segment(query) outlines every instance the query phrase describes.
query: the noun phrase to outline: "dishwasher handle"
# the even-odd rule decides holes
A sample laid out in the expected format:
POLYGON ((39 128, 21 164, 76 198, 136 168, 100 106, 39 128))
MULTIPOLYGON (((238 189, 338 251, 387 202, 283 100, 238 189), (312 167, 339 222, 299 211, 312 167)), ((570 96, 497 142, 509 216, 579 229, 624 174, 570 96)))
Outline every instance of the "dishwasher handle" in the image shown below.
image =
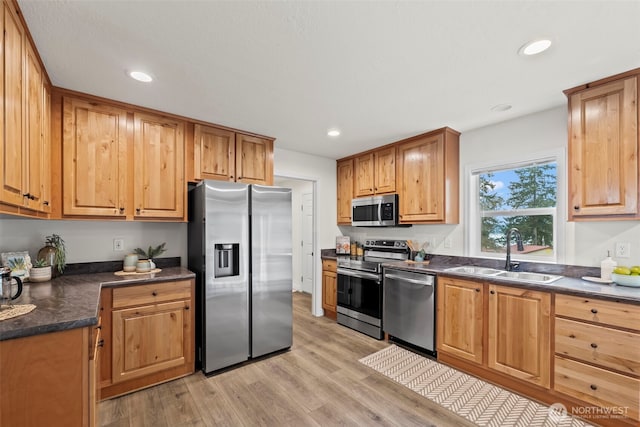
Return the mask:
POLYGON ((389 274, 385 273, 385 278, 394 279, 417 285, 421 285, 424 287, 429 286, 433 286, 434 282, 433 284, 432 276, 426 276, 430 278, 430 280, 422 280, 414 279, 399 275, 393 274, 389 274))

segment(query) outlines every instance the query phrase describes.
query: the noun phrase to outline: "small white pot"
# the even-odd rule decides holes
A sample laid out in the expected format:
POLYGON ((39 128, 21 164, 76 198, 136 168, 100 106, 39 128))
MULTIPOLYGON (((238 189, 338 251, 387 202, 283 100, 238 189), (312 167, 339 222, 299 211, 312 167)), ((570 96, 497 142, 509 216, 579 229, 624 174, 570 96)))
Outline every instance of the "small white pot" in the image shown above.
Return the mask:
POLYGON ((47 266, 45 267, 31 267, 29 274, 29 281, 34 282, 42 282, 51 280, 52 274, 51 266, 47 266))

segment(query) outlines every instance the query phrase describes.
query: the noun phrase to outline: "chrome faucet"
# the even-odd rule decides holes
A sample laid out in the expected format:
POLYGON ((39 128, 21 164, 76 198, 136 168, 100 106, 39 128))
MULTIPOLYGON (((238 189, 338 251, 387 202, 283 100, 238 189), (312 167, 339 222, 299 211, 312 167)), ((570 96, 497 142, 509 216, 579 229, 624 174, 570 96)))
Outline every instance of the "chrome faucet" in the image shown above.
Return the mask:
POLYGON ((522 238, 521 234, 517 228, 511 228, 507 231, 506 238, 506 259, 505 268, 507 271, 518 270, 519 266, 519 262, 511 262, 511 237, 513 233, 516 238, 516 242, 518 251, 522 251, 524 250, 522 238))

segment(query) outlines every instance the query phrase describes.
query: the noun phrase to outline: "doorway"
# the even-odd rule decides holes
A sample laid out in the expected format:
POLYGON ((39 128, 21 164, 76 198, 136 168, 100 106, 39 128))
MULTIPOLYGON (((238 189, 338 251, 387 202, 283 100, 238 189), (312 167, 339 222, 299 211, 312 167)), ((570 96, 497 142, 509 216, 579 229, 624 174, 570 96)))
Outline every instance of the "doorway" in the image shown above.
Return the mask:
MULTIPOLYGON (((274 185, 292 189, 292 267, 293 291, 307 293, 314 297, 315 281, 316 241, 315 237, 316 233, 315 208, 315 180, 294 177, 276 176, 274 180, 274 185)), ((312 311, 312 306, 308 308, 312 311)))

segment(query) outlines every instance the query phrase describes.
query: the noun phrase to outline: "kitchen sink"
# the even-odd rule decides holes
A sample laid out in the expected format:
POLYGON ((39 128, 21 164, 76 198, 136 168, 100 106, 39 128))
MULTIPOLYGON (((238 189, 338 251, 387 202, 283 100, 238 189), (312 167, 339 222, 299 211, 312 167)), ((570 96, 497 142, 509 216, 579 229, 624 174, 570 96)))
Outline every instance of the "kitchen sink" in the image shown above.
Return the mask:
POLYGON ((491 276, 503 272, 503 271, 495 269, 485 267, 473 266, 461 266, 457 267, 454 267, 446 269, 443 271, 464 274, 491 276))
POLYGON ((502 271, 495 275, 495 277, 499 277, 506 278, 513 280, 531 283, 535 283, 546 284, 551 283, 563 277, 563 276, 540 273, 525 272, 507 271, 502 271))
POLYGON ((484 267, 476 266, 460 266, 446 269, 443 271, 461 274, 498 278, 507 280, 538 284, 548 284, 560 279, 564 276, 530 272, 507 271, 484 267))

